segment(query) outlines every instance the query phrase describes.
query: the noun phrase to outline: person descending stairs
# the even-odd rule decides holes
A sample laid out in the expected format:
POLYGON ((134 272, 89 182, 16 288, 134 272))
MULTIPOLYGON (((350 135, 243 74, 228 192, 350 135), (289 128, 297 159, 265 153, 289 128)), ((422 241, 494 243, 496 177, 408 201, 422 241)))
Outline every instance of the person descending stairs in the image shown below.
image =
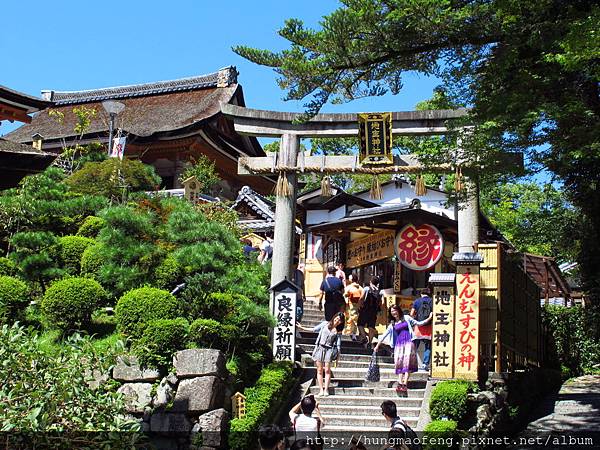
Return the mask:
MULTIPOLYGON (((399 394, 396 390, 397 378, 392 356, 383 356, 383 351, 379 350, 380 382, 366 382, 365 377, 371 358, 372 350, 366 350, 361 343, 352 341, 350 336, 342 336, 341 354, 336 367, 332 367, 332 381, 327 396, 319 397, 318 401, 325 426, 323 431, 332 432, 387 432, 390 428, 381 412, 380 406, 384 400, 393 400, 397 406, 398 414, 411 428, 416 428, 423 401, 428 375, 427 371, 412 374, 408 383, 408 392, 399 394)), ((307 366, 315 366, 310 356, 314 349, 317 333, 306 331, 300 331, 296 344, 307 366)), ((307 298, 304 305, 303 327, 313 327, 325 319, 323 311, 319 311, 316 300, 307 298)), ((316 396, 320 393, 318 386, 314 380, 309 393, 316 396)))

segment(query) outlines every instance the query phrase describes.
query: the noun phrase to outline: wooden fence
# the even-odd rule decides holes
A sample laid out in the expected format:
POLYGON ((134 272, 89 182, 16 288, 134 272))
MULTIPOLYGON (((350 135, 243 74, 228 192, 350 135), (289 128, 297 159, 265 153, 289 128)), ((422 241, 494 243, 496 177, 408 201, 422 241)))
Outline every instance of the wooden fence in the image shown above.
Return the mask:
POLYGON ((481 370, 503 372, 534 365, 539 367, 544 356, 542 329, 541 320, 540 289, 523 269, 521 256, 508 254, 502 243, 479 244, 478 251, 485 258, 480 268, 480 342, 481 370))

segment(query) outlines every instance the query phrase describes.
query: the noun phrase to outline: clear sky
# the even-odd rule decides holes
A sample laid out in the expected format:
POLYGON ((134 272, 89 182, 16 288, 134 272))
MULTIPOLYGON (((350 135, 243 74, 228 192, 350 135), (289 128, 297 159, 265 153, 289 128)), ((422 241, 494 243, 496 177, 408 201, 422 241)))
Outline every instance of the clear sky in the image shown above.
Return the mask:
MULTIPOLYGON (((1 7, 0 48, 0 84, 38 97, 42 89, 65 90, 79 90, 173 79, 213 72, 230 65, 237 66, 247 106, 254 108, 293 111, 302 111, 302 102, 283 102, 284 94, 275 83, 276 76, 271 69, 253 64, 234 54, 231 46, 242 44, 271 49, 284 49, 287 42, 276 34, 286 18, 302 18, 309 25, 317 25, 321 17, 334 10, 339 3, 334 0, 234 0, 227 2, 200 0, 93 0, 89 1, 59 0, 4 0, 1 7)), ((323 111, 332 112, 411 110, 418 101, 430 98, 437 81, 414 74, 406 77, 404 90, 398 95, 358 100, 344 105, 328 105, 323 111)), ((19 125, 2 122, 0 136, 19 125)))

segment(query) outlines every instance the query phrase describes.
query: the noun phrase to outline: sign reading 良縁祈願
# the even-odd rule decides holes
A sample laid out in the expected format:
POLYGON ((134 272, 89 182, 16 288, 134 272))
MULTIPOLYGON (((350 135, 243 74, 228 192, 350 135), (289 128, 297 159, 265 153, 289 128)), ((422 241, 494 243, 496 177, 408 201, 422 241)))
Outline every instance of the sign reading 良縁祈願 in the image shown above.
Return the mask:
POLYGON ((392 145, 392 113, 368 113, 358 114, 360 150, 359 161, 361 165, 386 165, 393 164, 392 145))
POLYGON ((273 331, 273 356, 275 360, 280 360, 294 361, 295 357, 295 334, 297 297, 298 287, 286 279, 271 288, 273 298, 272 311, 277 322, 273 331))

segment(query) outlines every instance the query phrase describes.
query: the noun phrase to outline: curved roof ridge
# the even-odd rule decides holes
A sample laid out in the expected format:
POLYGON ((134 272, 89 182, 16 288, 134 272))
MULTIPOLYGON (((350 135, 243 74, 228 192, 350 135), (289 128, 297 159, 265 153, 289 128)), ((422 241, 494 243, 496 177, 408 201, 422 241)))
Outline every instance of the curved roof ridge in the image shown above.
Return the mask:
POLYGON ((111 99, 127 98, 198 89, 221 87, 227 87, 237 82, 237 71, 234 66, 230 66, 213 73, 170 80, 152 82, 94 89, 73 91, 56 91, 48 90, 42 91, 43 95, 55 103, 56 106, 80 103, 101 101, 111 99))

